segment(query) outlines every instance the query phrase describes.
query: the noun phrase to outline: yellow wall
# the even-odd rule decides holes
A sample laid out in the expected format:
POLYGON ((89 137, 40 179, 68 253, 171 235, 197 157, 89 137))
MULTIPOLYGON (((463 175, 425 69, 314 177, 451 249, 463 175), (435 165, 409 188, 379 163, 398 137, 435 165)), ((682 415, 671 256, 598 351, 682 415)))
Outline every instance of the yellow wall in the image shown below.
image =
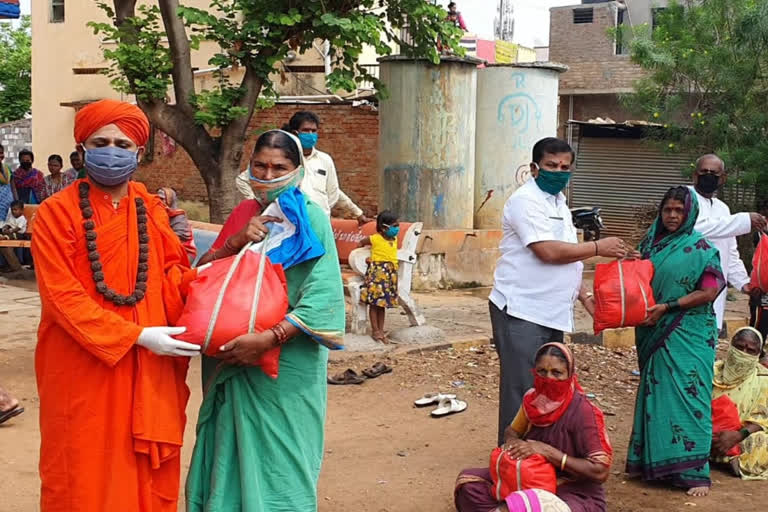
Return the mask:
MULTIPOLYGON (((39 169, 44 170, 47 156, 54 153, 62 155, 66 163, 69 154, 74 148, 73 132, 74 108, 60 105, 64 103, 110 98, 134 101, 132 95, 123 96, 111 88, 108 77, 101 74, 74 74, 73 69, 107 67, 100 45, 101 40, 86 24, 90 21, 108 21, 93 0, 66 0, 65 22, 61 23, 49 23, 50 0, 35 0, 31 5, 33 38, 32 55, 32 86, 33 146, 39 169)), ((193 53, 193 66, 203 70, 209 68, 208 60, 219 49, 215 43, 202 43, 199 51, 193 53)), ((316 51, 312 50, 300 56, 291 64, 300 65, 322 65, 322 60, 316 51)), ((214 82, 210 74, 197 76, 197 89, 212 86, 214 82)), ((209 5, 209 0, 187 0, 186 5, 203 7, 209 5)), ((231 78, 238 81, 242 75, 242 69, 232 73, 231 78)), ((173 91, 169 89, 169 98, 173 99, 173 91)))

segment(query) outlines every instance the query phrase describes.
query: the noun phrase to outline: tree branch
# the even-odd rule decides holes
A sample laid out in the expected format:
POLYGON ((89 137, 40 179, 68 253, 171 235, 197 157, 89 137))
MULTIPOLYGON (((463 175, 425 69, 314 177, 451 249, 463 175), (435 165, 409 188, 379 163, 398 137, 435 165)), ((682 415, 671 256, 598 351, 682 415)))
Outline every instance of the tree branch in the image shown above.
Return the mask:
MULTIPOLYGON (((217 157, 216 144, 214 140, 202 126, 195 124, 193 119, 176 106, 165 103, 159 100, 139 101, 139 105, 155 126, 178 142, 186 151, 199 168, 209 170, 218 167, 219 163, 217 157)), ((208 173, 201 173, 205 179, 208 173)))
POLYGON ((191 117, 194 116, 194 110, 190 103, 190 99, 194 92, 194 77, 192 69, 190 43, 182 20, 177 13, 179 5, 178 0, 160 0, 159 5, 167 37, 173 66, 172 73, 176 104, 180 110, 191 117))

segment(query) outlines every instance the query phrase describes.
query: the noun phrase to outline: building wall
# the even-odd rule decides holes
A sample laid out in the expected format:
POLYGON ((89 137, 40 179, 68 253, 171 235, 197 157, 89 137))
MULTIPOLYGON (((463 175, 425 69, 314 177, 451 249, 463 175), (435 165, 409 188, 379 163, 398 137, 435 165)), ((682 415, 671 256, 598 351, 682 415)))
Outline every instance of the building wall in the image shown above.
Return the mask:
MULTIPOLYGON (((25 119, 6 123, 0 125, 0 145, 3 146, 5 155, 4 162, 14 169, 18 166, 18 152, 23 149, 28 149, 32 147, 32 123, 31 119, 25 119)), ((36 155, 39 160, 42 161, 49 155, 36 155)))
MULTIPOLYGON (((109 98, 133 101, 133 96, 120 94, 111 88, 109 78, 97 71, 109 67, 103 58, 100 36, 96 36, 86 25, 89 21, 105 22, 109 21, 92 0, 65 0, 65 22, 55 23, 50 22, 50 0, 39 0, 31 3, 33 40, 32 49, 32 108, 35 118, 33 129, 33 151, 42 154, 67 154, 75 148, 72 134, 75 111, 71 106, 62 106, 62 103, 88 102, 94 100, 109 98)), ((285 90, 280 89, 281 82, 277 76, 276 83, 282 94, 318 94, 311 87, 325 91, 324 76, 321 72, 309 75, 304 73, 290 74, 285 90)), ((209 68, 208 60, 220 49, 215 43, 203 42, 199 50, 192 53, 192 66, 202 70, 209 68)), ((311 50, 299 56, 289 64, 303 66, 321 66, 323 62, 318 52, 311 50)), ((184 4, 191 6, 208 7, 210 0, 190 0, 184 4)), ((206 77, 197 78, 197 89, 206 77)), ((169 97, 173 99, 173 91, 169 89, 169 97)), ((232 79, 240 78, 236 72, 232 79)))
MULTIPOLYGON (((264 131, 282 127, 297 110, 311 110, 321 118, 318 148, 332 155, 336 164, 341 189, 369 215, 376 213, 378 198, 378 112, 370 107, 355 107, 350 104, 302 105, 281 103, 270 109, 257 112, 250 125, 252 136, 247 143, 244 154, 249 155, 257 136, 264 131)), ((151 191, 163 186, 170 186, 176 189, 182 199, 202 201, 207 200, 206 187, 198 171, 185 151, 164 134, 156 132, 152 162, 141 166, 135 177, 146 184, 151 191)))
POLYGON ((570 69, 561 75, 560 84, 560 94, 607 92, 628 92, 637 78, 641 76, 640 68, 631 63, 628 56, 615 54, 615 44, 606 32, 616 26, 617 14, 617 5, 613 2, 607 3, 551 8, 549 57, 551 61, 568 65, 570 69), (576 8, 593 8, 594 15, 592 23, 574 24, 572 11, 576 8))

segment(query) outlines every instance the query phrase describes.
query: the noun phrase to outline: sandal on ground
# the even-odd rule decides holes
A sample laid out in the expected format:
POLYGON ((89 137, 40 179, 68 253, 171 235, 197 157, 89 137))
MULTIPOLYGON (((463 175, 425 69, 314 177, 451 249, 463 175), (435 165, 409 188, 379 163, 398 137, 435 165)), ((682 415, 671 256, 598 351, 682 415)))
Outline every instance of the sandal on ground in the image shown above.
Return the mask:
POLYGON ((424 395, 420 398, 414 401, 414 405, 417 407, 423 407, 438 403, 445 399, 455 399, 457 395, 453 394, 445 394, 437 392, 435 393, 428 393, 424 395))
POLYGON ((376 362, 372 367, 364 369, 362 372, 365 377, 372 379, 387 373, 390 373, 394 370, 389 366, 381 362, 376 362))
POLYGON ((338 385, 361 384, 366 380, 359 375, 352 369, 347 369, 347 370, 332 377, 328 377, 327 381, 329 384, 338 385))
POLYGON ((7 411, 0 412, 0 424, 1 424, 10 419, 14 417, 19 415, 24 412, 24 408, 19 405, 7 411))
POLYGON ((466 402, 456 399, 445 398, 439 402, 438 408, 437 408, 430 413, 434 417, 442 417, 462 412, 466 410, 468 406, 466 402))

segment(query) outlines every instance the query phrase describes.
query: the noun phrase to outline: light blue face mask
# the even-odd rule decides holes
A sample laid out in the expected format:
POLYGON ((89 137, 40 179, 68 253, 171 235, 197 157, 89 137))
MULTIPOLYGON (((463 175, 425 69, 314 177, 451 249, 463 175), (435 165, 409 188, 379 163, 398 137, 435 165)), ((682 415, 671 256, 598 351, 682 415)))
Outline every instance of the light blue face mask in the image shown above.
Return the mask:
POLYGON ((85 157, 85 166, 89 177, 99 184, 110 187, 119 185, 127 181, 136 170, 138 163, 138 153, 136 152, 112 146, 90 149, 84 149, 85 157))
POLYGON ((398 226, 391 226, 386 230, 385 235, 386 237, 392 239, 397 237, 401 228, 398 226))
POLYGON ((315 147, 318 141, 318 133, 305 133, 301 132, 297 134, 303 149, 311 149, 315 147))

